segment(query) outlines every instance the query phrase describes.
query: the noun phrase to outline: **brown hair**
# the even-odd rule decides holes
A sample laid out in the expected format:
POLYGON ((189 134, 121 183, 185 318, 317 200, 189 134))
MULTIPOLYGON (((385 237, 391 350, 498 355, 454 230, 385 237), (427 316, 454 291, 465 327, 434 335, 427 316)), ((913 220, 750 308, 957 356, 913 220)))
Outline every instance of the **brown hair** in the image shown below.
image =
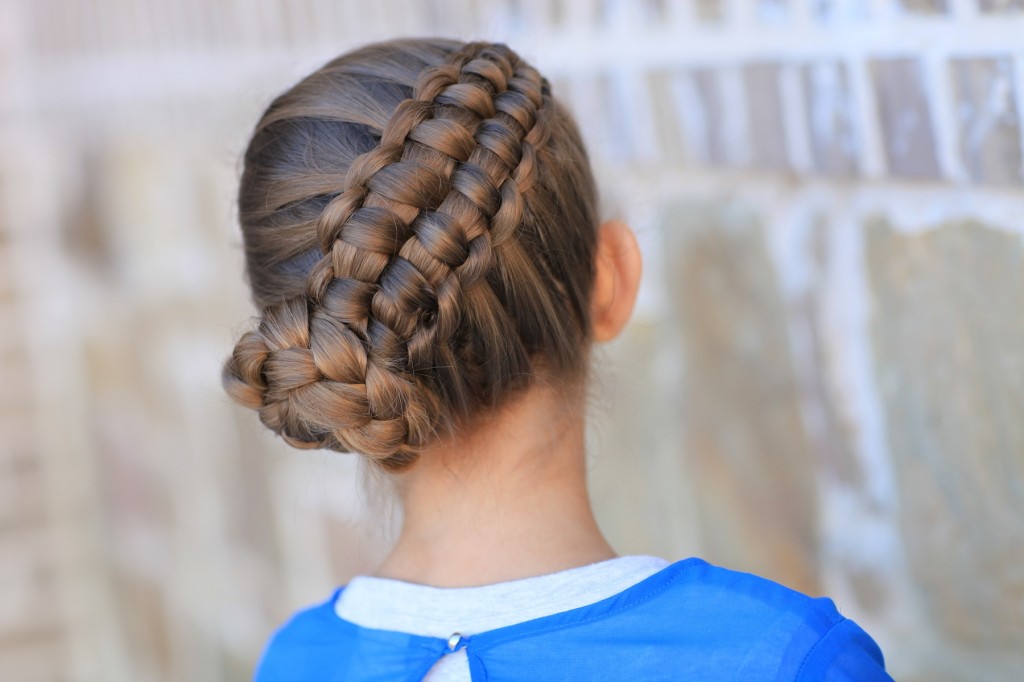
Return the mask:
POLYGON ((449 433, 471 416, 499 406, 539 374, 572 382, 585 378, 591 335, 589 308, 596 244, 596 190, 587 155, 574 121, 552 95, 547 80, 504 44, 406 39, 373 44, 334 59, 276 98, 263 114, 246 149, 238 199, 249 285, 262 316, 256 328, 242 335, 223 367, 223 385, 233 399, 258 411, 261 421, 293 446, 362 453, 389 470, 405 468, 441 433, 449 433))

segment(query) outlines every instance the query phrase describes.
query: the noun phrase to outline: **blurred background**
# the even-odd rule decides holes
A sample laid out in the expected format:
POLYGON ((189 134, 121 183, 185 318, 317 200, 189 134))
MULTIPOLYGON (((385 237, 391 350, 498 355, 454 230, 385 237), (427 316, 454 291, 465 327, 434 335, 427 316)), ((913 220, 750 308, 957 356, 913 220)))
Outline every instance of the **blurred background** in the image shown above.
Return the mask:
POLYGON ((374 39, 416 34, 504 40, 538 66, 581 120, 600 177, 606 214, 628 217, 643 243, 646 271, 635 319, 624 335, 601 351, 599 398, 591 425, 593 497, 602 525, 620 553, 654 553, 672 560, 695 555, 831 598, 878 639, 897 680, 1024 680, 1024 210, 1021 120, 1024 96, 1024 0, 293 0, 0 0, 0 680, 9 681, 246 681, 269 632, 296 608, 322 599, 354 573, 372 568, 387 546, 386 522, 361 488, 354 457, 291 451, 220 391, 219 365, 253 314, 244 285, 233 198, 241 153, 257 118, 273 96, 341 51, 374 39))

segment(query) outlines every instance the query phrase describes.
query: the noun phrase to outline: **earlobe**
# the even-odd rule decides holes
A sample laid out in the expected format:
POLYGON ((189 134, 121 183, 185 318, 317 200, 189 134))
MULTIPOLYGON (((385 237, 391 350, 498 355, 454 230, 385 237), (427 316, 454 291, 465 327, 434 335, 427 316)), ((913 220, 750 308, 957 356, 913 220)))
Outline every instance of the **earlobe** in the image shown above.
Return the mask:
POLYGON ((638 243, 632 230, 622 221, 613 220, 603 223, 598 229, 595 281, 591 304, 591 309, 594 341, 601 342, 611 340, 621 332, 629 320, 636 301, 642 270, 642 259, 638 243))

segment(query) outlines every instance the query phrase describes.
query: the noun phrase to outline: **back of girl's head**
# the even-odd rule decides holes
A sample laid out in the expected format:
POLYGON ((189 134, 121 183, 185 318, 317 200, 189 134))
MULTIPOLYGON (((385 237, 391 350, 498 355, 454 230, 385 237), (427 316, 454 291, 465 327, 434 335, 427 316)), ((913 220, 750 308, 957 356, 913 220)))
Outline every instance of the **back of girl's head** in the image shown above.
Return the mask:
POLYGON ((338 57, 275 99, 260 119, 246 151, 238 201, 249 283, 261 317, 255 329, 242 335, 224 366, 223 383, 233 399, 258 411, 261 421, 293 446, 362 453, 389 470, 406 468, 438 438, 471 424, 473 417, 497 408, 537 380, 575 386, 585 378, 591 339, 589 307, 596 245, 596 191, 585 149, 572 118, 553 97, 547 80, 505 45, 434 40, 399 40, 371 45, 338 57))

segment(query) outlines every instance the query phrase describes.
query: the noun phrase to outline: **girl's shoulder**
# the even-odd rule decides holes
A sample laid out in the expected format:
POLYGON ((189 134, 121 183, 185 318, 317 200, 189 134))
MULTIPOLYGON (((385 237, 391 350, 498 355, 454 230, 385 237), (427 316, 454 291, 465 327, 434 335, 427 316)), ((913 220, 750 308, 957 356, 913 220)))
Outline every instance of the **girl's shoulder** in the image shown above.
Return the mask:
POLYGON ((609 667, 623 675, 622 661, 632 661, 637 669, 625 671, 639 679, 855 680, 892 680, 885 671, 883 654, 875 642, 858 624, 841 614, 832 599, 808 595, 758 575, 717 566, 699 558, 687 558, 674 563, 612 597, 584 607, 481 634, 470 639, 482 661, 491 652, 498 661, 542 657, 545 651, 558 651, 575 662, 579 679, 605 679, 609 667))
MULTIPOLYGON (((717 566, 696 557, 677 561, 619 593, 586 606, 459 638, 457 649, 465 649, 474 679, 528 679, 538 682, 561 679, 728 680, 845 680, 888 681, 882 653, 872 638, 853 621, 843 616, 829 597, 813 597, 758 575, 717 566)), ((361 627, 338 617, 334 607, 340 587, 326 601, 298 612, 275 633, 261 662, 259 680, 323 680, 325 664, 348 680, 364 679, 363 675, 383 673, 388 661, 401 661, 403 672, 392 679, 419 679, 408 667, 424 672, 440 657, 450 652, 450 640, 361 627)))
POLYGON ((756 614, 767 616, 788 613, 798 617, 814 629, 826 629, 845 619, 838 610, 833 600, 824 596, 812 596, 760 575, 716 565, 699 558, 689 558, 675 562, 662 571, 661 579, 669 592, 676 598, 683 600, 687 608, 701 608, 713 611, 722 619, 741 617, 748 618, 756 614))

